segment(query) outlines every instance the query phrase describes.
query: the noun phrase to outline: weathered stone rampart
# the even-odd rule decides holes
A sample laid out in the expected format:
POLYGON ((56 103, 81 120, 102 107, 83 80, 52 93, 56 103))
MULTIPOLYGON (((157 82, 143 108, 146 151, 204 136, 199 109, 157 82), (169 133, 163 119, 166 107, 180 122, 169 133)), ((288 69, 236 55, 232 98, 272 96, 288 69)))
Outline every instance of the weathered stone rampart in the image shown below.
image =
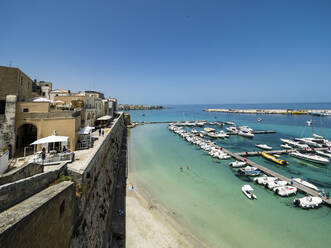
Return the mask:
POLYGON ((74 235, 71 243, 71 247, 108 247, 110 223, 111 219, 112 205, 114 199, 114 195, 121 151, 122 140, 126 127, 124 121, 124 116, 122 113, 115 121, 99 148, 91 153, 84 165, 78 171, 74 163, 68 165, 68 173, 81 184, 82 192, 80 196, 77 200, 78 206, 78 218, 76 223, 74 235))
POLYGON ((43 172, 43 165, 38 164, 34 163, 29 163, 20 167, 13 169, 8 172, 4 174, 0 175, 0 185, 1 185, 14 182, 37 174, 43 172))
POLYGON ((69 246, 73 230, 73 226, 75 214, 75 190, 74 183, 67 181, 52 186, 5 211, 0 214, 0 247, 41 248, 64 248, 69 246))
POLYGON ((22 201, 46 188, 53 182, 57 179, 60 173, 65 170, 67 164, 61 164, 58 168, 54 170, 41 173, 10 183, 6 184, 0 186, 0 212, 22 201))

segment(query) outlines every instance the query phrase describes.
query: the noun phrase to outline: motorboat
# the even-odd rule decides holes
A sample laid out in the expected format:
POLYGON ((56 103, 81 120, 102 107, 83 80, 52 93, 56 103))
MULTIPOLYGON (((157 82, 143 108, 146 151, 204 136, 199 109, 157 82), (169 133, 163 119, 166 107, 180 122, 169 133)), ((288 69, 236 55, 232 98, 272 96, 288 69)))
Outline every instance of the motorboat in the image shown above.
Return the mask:
POLYGON ((317 155, 311 154, 306 154, 298 152, 292 152, 288 154, 290 155, 297 158, 308 161, 320 164, 325 164, 329 163, 329 161, 328 159, 317 155))
POLYGON ((258 184, 266 185, 268 182, 272 182, 278 179, 276 177, 260 176, 262 177, 257 177, 252 180, 258 184))
POLYGON ((234 168, 239 168, 245 166, 247 163, 243 161, 237 161, 229 163, 230 166, 234 168))
POLYGON ((193 129, 192 128, 191 133, 196 134, 199 132, 195 129, 193 129))
POLYGON ((303 180, 304 179, 298 178, 292 178, 292 180, 307 187, 312 189, 316 191, 319 191, 318 187, 315 186, 315 185, 303 180))
POLYGON ((285 149, 291 149, 293 148, 289 145, 287 144, 283 144, 279 146, 285 149))
POLYGON ((322 146, 324 145, 316 142, 321 140, 317 140, 313 138, 296 138, 297 141, 300 141, 308 145, 320 148, 324 147, 322 146))
POLYGON ((204 128, 203 130, 208 133, 209 132, 215 132, 215 129, 213 128, 204 128))
POLYGON ((281 196, 289 196, 295 194, 296 194, 297 190, 297 188, 292 186, 279 186, 281 187, 277 187, 272 190, 277 194, 281 196))
POLYGON ((238 128, 240 131, 253 132, 254 130, 253 129, 248 127, 249 126, 239 126, 238 128))
POLYGON ((273 189, 277 187, 287 186, 285 185, 289 184, 285 181, 279 180, 278 179, 276 180, 267 182, 265 185, 265 187, 269 189, 273 189))
POLYGON ((239 169, 239 173, 240 172, 248 176, 257 176, 262 172, 255 167, 247 166, 244 168, 239 169))
POLYGON ((252 138, 254 137, 254 134, 248 131, 239 131, 238 135, 245 137, 252 138))
POLYGON ((262 118, 258 118, 257 120, 258 122, 262 122, 262 118))
POLYGON ((304 209, 315 208, 319 207, 323 202, 321 197, 307 196, 305 197, 299 198, 295 198, 293 201, 294 205, 298 206, 304 209))
POLYGON ((313 132, 312 136, 317 139, 324 139, 324 137, 316 134, 314 133, 313 132))
POLYGON ((254 193, 253 195, 254 189, 249 185, 245 185, 241 187, 242 191, 248 198, 254 200, 252 199, 257 199, 256 195, 254 193))
POLYGON ((230 136, 223 131, 219 131, 221 132, 216 133, 217 137, 220 138, 227 138, 230 136))
POLYGON ((226 122, 224 123, 226 124, 235 126, 234 125, 236 124, 234 122, 230 121, 226 122))
POLYGON ((302 149, 306 149, 310 147, 307 144, 298 142, 288 139, 281 139, 283 138, 279 139, 284 143, 292 146, 295 147, 302 149))
POLYGON ((308 126, 311 126, 313 122, 312 120, 307 120, 306 122, 308 126))
POLYGON ((276 157, 264 152, 262 152, 261 155, 265 158, 271 161, 280 165, 288 165, 288 162, 284 160, 277 158, 276 157))
POLYGON ((238 133, 239 131, 236 127, 232 126, 231 127, 227 127, 226 130, 229 132, 234 133, 238 133))
POLYGON ((272 147, 271 147, 266 144, 256 144, 255 146, 261 149, 266 150, 272 150, 272 147))
POLYGON ((331 158, 331 153, 322 151, 315 151, 316 153, 317 154, 321 156, 322 156, 326 157, 331 158))

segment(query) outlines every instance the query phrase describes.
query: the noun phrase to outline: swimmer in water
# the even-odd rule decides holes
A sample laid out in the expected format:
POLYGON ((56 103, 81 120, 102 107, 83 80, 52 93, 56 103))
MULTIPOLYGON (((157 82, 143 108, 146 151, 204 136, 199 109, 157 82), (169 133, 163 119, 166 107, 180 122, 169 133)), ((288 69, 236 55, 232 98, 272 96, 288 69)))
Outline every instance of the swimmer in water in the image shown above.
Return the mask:
POLYGON ((183 168, 181 167, 180 166, 180 171, 183 172, 183 168))
POLYGON ((187 164, 186 168, 189 170, 190 168, 187 164))

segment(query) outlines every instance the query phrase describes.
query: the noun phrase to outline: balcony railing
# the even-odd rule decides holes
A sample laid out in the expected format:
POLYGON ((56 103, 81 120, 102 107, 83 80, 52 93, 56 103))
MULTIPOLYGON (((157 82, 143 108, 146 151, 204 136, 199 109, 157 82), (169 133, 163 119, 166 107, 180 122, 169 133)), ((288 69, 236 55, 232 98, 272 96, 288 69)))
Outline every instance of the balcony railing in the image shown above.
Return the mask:
POLYGON ((41 154, 42 153, 38 153, 33 156, 29 161, 29 162, 46 165, 57 164, 61 163, 62 162, 73 162, 74 160, 74 152, 63 152, 61 153, 47 153, 45 158, 43 161, 41 154))

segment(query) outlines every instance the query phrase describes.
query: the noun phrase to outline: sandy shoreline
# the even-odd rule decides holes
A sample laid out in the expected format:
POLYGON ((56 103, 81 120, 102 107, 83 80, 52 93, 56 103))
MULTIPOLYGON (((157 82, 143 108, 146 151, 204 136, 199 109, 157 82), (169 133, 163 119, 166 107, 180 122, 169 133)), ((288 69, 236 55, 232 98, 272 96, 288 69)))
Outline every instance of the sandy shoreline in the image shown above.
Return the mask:
POLYGON ((133 185, 137 187, 136 191, 130 191, 127 186, 126 195, 126 247, 137 247, 152 248, 156 247, 163 248, 172 248, 181 247, 185 248, 192 247, 208 247, 201 242, 175 220, 174 216, 165 208, 151 199, 147 192, 134 181, 131 177, 127 181, 127 185, 129 186, 133 185))

